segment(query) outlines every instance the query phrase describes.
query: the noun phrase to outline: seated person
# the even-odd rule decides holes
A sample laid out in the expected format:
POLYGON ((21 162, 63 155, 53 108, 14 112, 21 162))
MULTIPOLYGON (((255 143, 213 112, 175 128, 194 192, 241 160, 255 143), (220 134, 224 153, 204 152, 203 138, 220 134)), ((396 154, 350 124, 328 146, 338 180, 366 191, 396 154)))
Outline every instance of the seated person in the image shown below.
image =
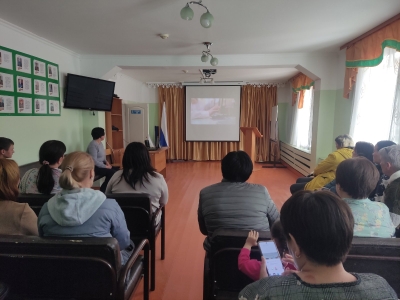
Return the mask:
POLYGON ((353 213, 354 221, 354 236, 361 237, 372 237, 389 238, 394 235, 395 229, 390 216, 388 207, 383 203, 372 201, 367 198, 374 189, 379 179, 379 173, 374 164, 365 158, 360 157, 346 160, 339 164, 336 173, 337 193, 350 207, 353 213))
POLYGON ((400 215, 400 145, 393 145, 395 146, 386 147, 379 150, 379 154, 381 158, 380 165, 384 174, 390 178, 384 183, 386 187, 384 194, 384 202, 388 207, 390 212, 395 214, 400 215))
POLYGON ((210 238, 215 230, 220 228, 243 229, 261 231, 268 231, 272 225, 279 217, 279 213, 267 190, 264 186, 257 184, 251 184, 246 182, 252 173, 253 165, 251 160, 247 153, 243 151, 234 151, 229 153, 222 159, 221 166, 223 178, 221 182, 207 187, 201 190, 198 211, 198 220, 201 233, 207 236, 203 245, 207 252, 210 248, 210 238))
POLYGON ((373 161, 378 169, 380 173, 380 178, 378 182, 377 186, 374 192, 375 194, 373 200, 375 201, 384 202, 384 196, 385 186, 382 181, 388 182, 386 181, 390 178, 382 172, 382 169, 380 165, 381 158, 379 154, 380 149, 394 145, 396 145, 397 144, 393 142, 388 140, 382 140, 384 141, 380 141, 375 145, 373 155, 373 161))
POLYGON ((163 176, 155 171, 151 164, 149 152, 144 144, 137 142, 131 142, 126 148, 122 161, 123 169, 116 172, 108 183, 106 190, 107 195, 115 193, 146 193, 150 195, 153 213, 159 208, 166 205, 168 201, 168 188, 163 176))
POLYGON ((35 168, 31 169, 26 172, 21 180, 19 187, 20 194, 43 194, 48 195, 57 193, 62 190, 59 184, 59 178, 61 174, 59 167, 63 161, 66 150, 66 146, 63 142, 55 140, 46 141, 40 148, 39 153, 39 161, 42 166, 39 169, 35 168))
MULTIPOLYGON (((284 203, 281 210, 281 222, 287 241, 287 246, 293 258, 294 263, 298 271, 284 271, 286 275, 269 277, 264 273, 266 277, 245 287, 239 294, 239 299, 253 300, 258 299, 300 299, 315 300, 328 299, 332 300, 355 299, 397 299, 397 295, 383 277, 372 274, 347 273, 343 266, 343 262, 350 249, 353 237, 354 222, 352 213, 348 205, 337 196, 329 191, 320 191, 314 192, 302 191, 295 194, 284 203)), ((265 259, 263 259, 261 269, 265 269, 265 259)))
POLYGON ((106 199, 106 197, 102 192, 91 189, 94 177, 94 164, 93 160, 89 154, 82 152, 72 152, 66 156, 61 166, 62 173, 59 179, 59 183, 62 189, 61 192, 52 197, 42 208, 38 217, 38 227, 40 236, 49 237, 112 237, 117 238, 121 252, 121 263, 125 264, 132 253, 134 247, 130 239, 130 233, 127 226, 123 212, 117 202, 113 199, 106 199))
POLYGON ((105 150, 102 142, 105 138, 105 132, 103 128, 97 127, 92 129, 91 133, 93 140, 89 144, 87 148, 87 152, 91 155, 94 161, 95 165, 95 174, 99 176, 106 176, 105 180, 99 189, 103 192, 105 192, 108 183, 111 178, 114 174, 118 168, 114 168, 107 162, 106 157, 105 150))
MULTIPOLYGON (((373 158, 374 145, 372 143, 366 142, 357 142, 353 150, 352 157, 364 157, 366 158, 372 162, 373 158)), ((335 179, 323 187, 326 189, 328 189, 332 192, 337 194, 336 191, 336 181, 335 179)), ((371 197, 375 196, 374 195, 374 192, 372 192, 371 197)))
POLYGON ((0 158, 12 158, 12 157, 14 153, 14 143, 11 139, 3 137, 0 137, 0 158))
POLYGON ((314 177, 306 177, 297 179, 295 184, 291 185, 290 190, 293 195, 296 191, 304 190, 315 190, 319 189, 323 187, 334 179, 335 179, 335 172, 338 164, 344 160, 352 157, 352 154, 354 145, 353 141, 351 137, 347 135, 343 135, 336 137, 335 142, 337 150, 329 154, 327 158, 318 164, 313 173, 314 177))
MULTIPOLYGON (((260 277, 260 274, 264 274, 264 272, 261 272, 261 261, 254 259, 250 259, 251 248, 257 246, 258 235, 259 236, 258 232, 252 230, 249 233, 245 243, 239 255, 238 260, 238 264, 239 270, 255 281, 256 281, 265 277, 260 277)), ((271 230, 271 236, 276 245, 281 257, 286 257, 288 249, 287 248, 286 241, 280 221, 278 220, 272 225, 271 230)), ((284 262, 284 270, 297 270, 291 263, 284 262)))
POLYGON ((18 184, 20 179, 19 168, 15 161, 2 158, 0 160, 0 234, 7 235, 38 235, 37 218, 35 212, 31 209, 27 203, 20 203, 16 202, 18 198, 18 184))

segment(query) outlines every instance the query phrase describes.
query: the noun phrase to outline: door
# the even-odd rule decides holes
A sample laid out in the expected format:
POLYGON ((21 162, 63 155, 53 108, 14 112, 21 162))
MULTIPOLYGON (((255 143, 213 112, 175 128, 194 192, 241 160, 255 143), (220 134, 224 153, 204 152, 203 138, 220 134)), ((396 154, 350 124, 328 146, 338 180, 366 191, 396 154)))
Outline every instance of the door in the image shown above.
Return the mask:
POLYGON ((125 104, 126 126, 126 143, 137 142, 144 143, 148 136, 149 130, 149 109, 148 104, 144 103, 133 103, 131 104, 125 104))

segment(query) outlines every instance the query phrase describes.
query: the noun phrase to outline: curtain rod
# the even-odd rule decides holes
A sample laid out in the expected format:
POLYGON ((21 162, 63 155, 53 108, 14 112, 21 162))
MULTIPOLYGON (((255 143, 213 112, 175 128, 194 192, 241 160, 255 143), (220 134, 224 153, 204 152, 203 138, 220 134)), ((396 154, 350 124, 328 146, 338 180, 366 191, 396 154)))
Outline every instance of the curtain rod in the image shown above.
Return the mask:
POLYGON ((340 47, 340 50, 347 48, 351 46, 357 42, 370 35, 385 27, 391 23, 400 19, 400 14, 398 14, 393 17, 377 26, 349 42, 348 42, 340 47))

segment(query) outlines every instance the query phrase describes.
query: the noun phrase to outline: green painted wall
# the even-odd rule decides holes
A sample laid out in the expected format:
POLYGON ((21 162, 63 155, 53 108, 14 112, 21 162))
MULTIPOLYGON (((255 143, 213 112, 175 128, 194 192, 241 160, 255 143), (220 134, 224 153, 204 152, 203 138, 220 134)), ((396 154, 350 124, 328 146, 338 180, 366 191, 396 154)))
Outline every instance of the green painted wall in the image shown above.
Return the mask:
MULTIPOLYGON (((105 112, 95 112, 95 116, 92 111, 81 110, 82 116, 82 133, 83 137, 82 139, 84 151, 86 151, 87 146, 92 140, 91 134, 91 130, 96 127, 100 127, 105 128, 105 112)), ((105 142, 102 143, 105 145, 105 142)))
POLYGON ((154 127, 159 125, 159 104, 157 103, 149 103, 149 130, 150 136, 153 142, 155 143, 155 132, 154 127))
POLYGON ((347 99, 343 98, 343 89, 341 89, 336 91, 335 115, 333 135, 334 138, 338 136, 339 135, 345 134, 349 134, 350 128, 352 109, 352 100, 347 99))
MULTIPOLYGON (((82 126, 82 113, 80 110, 66 109, 61 108, 61 116, 32 117, 18 117, 0 116, 0 136, 8 137, 14 141, 15 145, 15 152, 13 159, 20 165, 38 161, 38 155, 39 149, 43 142, 53 139, 60 140, 65 143, 68 152, 83 150, 82 141, 83 141, 82 126)), ((62 89, 60 92, 62 103, 64 91, 62 89)))
POLYGON ((330 153, 334 150, 334 139, 333 135, 334 129, 335 109, 336 95, 336 90, 320 90, 320 99, 318 120, 317 137, 317 163, 319 158, 324 159, 330 153))
POLYGON ((287 115, 288 107, 289 103, 278 103, 278 129, 279 139, 287 143, 290 141, 288 141, 289 137, 287 135, 288 130, 287 126, 287 115))

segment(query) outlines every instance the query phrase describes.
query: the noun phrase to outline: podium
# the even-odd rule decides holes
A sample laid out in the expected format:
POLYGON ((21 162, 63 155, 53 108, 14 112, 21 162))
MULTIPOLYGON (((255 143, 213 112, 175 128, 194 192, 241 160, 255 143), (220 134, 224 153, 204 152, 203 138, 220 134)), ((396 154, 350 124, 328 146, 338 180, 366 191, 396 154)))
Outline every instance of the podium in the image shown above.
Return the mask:
POLYGON ((244 136, 244 150, 250 157, 252 161, 254 167, 255 159, 255 144, 256 138, 259 138, 263 137, 263 136, 256 127, 240 127, 240 130, 243 132, 244 136))

